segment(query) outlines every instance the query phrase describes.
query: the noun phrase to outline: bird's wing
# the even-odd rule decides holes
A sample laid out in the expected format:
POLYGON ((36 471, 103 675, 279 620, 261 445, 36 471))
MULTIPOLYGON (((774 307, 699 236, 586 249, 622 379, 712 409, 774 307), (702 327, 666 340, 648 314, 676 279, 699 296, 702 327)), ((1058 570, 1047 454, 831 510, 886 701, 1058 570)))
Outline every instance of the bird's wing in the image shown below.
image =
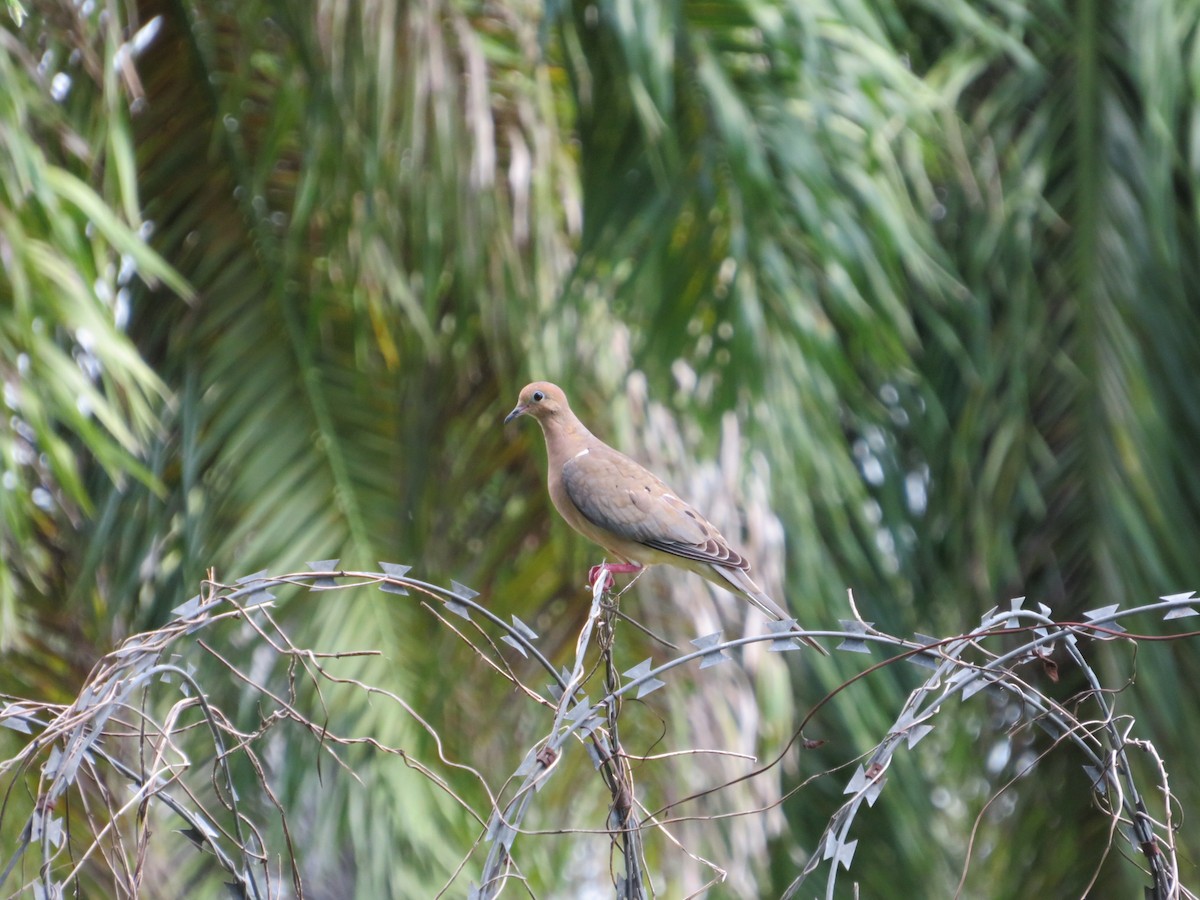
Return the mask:
POLYGON ((748 563, 730 547, 718 530, 693 508, 673 494, 667 485, 632 459, 606 446, 594 446, 567 461, 562 467, 562 482, 567 495, 585 518, 595 526, 620 538, 687 559, 738 569, 749 569, 748 563))

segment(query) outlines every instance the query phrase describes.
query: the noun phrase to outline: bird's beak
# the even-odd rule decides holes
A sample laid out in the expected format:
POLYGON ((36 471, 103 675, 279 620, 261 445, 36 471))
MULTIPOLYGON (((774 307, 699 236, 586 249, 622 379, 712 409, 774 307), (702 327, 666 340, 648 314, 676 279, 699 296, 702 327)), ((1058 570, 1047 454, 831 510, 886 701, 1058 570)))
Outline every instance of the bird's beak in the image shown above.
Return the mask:
POLYGON ((527 407, 518 404, 506 417, 504 420, 504 424, 506 425, 526 412, 527 407))

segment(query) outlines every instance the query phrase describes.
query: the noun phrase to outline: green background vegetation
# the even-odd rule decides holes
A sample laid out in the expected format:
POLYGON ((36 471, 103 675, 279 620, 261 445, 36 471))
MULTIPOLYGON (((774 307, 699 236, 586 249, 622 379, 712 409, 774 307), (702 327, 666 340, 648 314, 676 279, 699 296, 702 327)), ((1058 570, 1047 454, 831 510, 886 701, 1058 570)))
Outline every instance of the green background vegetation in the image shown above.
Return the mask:
MULTIPOLYGON (((470 584, 501 614, 517 613, 564 653, 587 608, 581 576, 598 554, 558 521, 545 494, 537 429, 499 425, 526 380, 557 380, 594 431, 657 469, 733 531, 808 628, 835 628, 850 587, 865 617, 896 633, 956 634, 1014 595, 1050 605, 1058 618, 1198 587, 1200 267, 1200 5, 1166 0, 979 2, 497 0, 25 2, 8 1, 0 35, 0 504, 0 692, 68 703, 93 662, 125 634, 159 625, 213 567, 221 581, 337 556, 359 568, 400 561, 432 581, 470 584)), ((1042 749, 1037 732, 1005 736, 1011 710, 978 701, 897 762, 879 805, 858 821, 854 875, 866 897, 951 897, 968 859, 967 897, 1080 895, 1101 867, 1091 896, 1134 897, 1145 880, 1114 848, 1071 751, 1049 754, 972 828, 988 800, 1042 749)), ((313 752, 287 755, 273 776, 303 823, 301 858, 315 896, 432 897, 477 835, 474 820, 396 758, 360 751, 352 759, 366 786, 318 770, 313 752)), ((289 598, 279 615, 302 647, 383 649, 346 672, 399 693, 445 737, 448 753, 500 778, 546 725, 419 607, 358 594, 289 598)), ((657 695, 641 748, 744 744, 748 703, 761 749, 781 746, 797 719, 864 662, 840 653, 834 661, 778 660, 657 695)), ((819 779, 770 814, 695 828, 695 846, 737 874, 730 894, 779 894, 840 801, 843 775, 819 779)), ((1122 703, 1168 763, 1185 774, 1200 739, 1193 642, 1092 649, 1113 687, 1137 674, 1122 703)), ((829 743, 727 800, 743 810, 877 743, 917 676, 889 668, 839 696, 805 730, 829 743)), ((683 641, 719 603, 732 628, 751 615, 682 573, 639 583, 630 608, 683 641)), ((436 760, 429 735, 391 707, 358 705, 336 710, 338 726, 436 760)), ((539 896, 566 896, 578 845, 567 837, 518 840, 521 865, 539 896)), ((601 824, 607 796, 560 780, 540 796, 546 826, 601 824)), ((1183 860, 1195 860, 1197 782, 1177 776, 1183 860)), ((665 897, 685 893, 692 870, 649 838, 665 897)), ((641 780, 651 806, 688 788, 678 767, 654 765, 641 780)), ((216 895, 200 856, 183 847, 162 871, 192 866, 195 896, 216 895)), ((1046 690, 1066 699, 1080 685, 1069 675, 1046 690)), ((630 665, 649 652, 630 631, 630 665)), ((213 674, 213 695, 238 691, 213 674)))

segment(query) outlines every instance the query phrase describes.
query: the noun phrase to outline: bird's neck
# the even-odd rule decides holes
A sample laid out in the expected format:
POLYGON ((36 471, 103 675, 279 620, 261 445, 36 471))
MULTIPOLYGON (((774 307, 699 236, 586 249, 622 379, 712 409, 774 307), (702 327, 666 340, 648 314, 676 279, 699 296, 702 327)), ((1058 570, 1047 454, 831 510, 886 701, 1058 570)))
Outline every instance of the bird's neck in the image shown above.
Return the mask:
POLYGON ((546 442, 548 457, 552 459, 568 459, 580 451, 591 446, 597 440, 576 417, 559 415, 540 421, 546 442))

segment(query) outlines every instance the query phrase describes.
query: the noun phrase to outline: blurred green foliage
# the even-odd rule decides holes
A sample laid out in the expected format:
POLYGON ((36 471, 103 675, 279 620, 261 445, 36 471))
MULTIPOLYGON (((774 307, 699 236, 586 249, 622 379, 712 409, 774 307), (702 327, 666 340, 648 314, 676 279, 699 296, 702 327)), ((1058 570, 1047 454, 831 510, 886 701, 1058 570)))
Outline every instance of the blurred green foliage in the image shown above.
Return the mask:
MULTIPOLYGON (((537 434, 499 427, 521 384, 537 376, 561 381, 598 434, 746 511, 745 536, 787 563, 775 577, 808 627, 832 626, 851 587, 865 616, 890 630, 948 634, 970 627, 987 608, 1025 594, 1063 616, 1194 587, 1200 495, 1194 349, 1200 342, 1197 7, 1165 2, 879 3, 785 0, 534 2, 87 2, 45 0, 31 14, 9 1, 0 44, 0 469, 0 692, 63 701, 116 636, 160 623, 213 566, 221 579, 340 555, 348 564, 413 563, 431 579, 466 582, 564 647, 585 608, 577 585, 594 554, 557 521, 543 492, 537 434)), ((1103 865, 1091 896, 1129 897, 1142 879, 1115 851, 1100 864, 1107 828, 1070 753, 1050 754, 1002 808, 984 806, 1038 742, 1016 734, 1007 765, 981 770, 980 747, 1006 743, 1011 710, 978 704, 897 764, 854 863, 864 896, 952 896, 969 854, 965 897, 1081 893, 1103 865)), ((311 883, 361 897, 433 896, 476 833, 473 821, 396 760, 355 759, 370 786, 324 781, 302 753, 277 773, 285 798, 319 806, 303 837, 311 883)), ((381 647, 344 674, 394 688, 433 720, 451 755, 506 773, 539 729, 446 631, 413 606, 299 601, 282 610, 299 643, 322 648, 381 647)), ((1187 644, 1143 646, 1129 711, 1167 759, 1187 759, 1200 738, 1196 657, 1187 644)), ((837 777, 809 786, 751 841, 718 835, 723 860, 765 895, 787 883, 838 801, 837 777)), ((828 704, 806 731, 830 742, 784 774, 790 783, 872 747, 911 685, 888 669, 828 704)), ((855 659, 794 671, 790 693, 769 667, 721 696, 761 704, 763 744, 781 746, 794 720, 852 672, 855 659)), ((429 735, 389 711, 338 709, 345 727, 430 756, 429 735)), ((573 843, 529 839, 522 863, 537 892, 556 893, 573 843)), ((692 718, 660 707, 677 747, 734 741, 737 717, 692 718)), ((689 637, 687 584, 657 591, 673 633, 689 637)), ((1124 644, 1100 660, 1117 685, 1134 670, 1124 644)), ((688 879, 664 862, 665 896, 683 892, 688 879)), ((648 775, 648 795, 673 791, 669 768, 648 775)), ((1184 810, 1195 807, 1197 785, 1172 782, 1184 810)), ((602 790, 581 801, 560 783, 558 802, 605 803, 602 790)))

